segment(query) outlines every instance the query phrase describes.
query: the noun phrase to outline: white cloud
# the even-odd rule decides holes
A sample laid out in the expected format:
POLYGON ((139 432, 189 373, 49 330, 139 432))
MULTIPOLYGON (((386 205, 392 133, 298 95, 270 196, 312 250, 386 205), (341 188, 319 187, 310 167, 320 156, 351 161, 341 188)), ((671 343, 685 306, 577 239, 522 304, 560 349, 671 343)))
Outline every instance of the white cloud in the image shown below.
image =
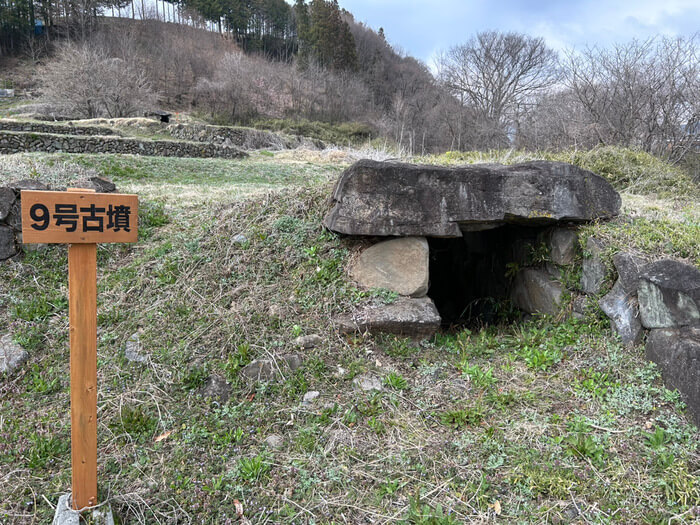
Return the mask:
POLYGON ((507 0, 340 0, 340 5, 354 14, 356 19, 374 28, 383 27, 388 38, 409 53, 429 63, 438 51, 463 42, 480 30, 516 31, 543 37, 551 47, 560 50, 587 45, 607 46, 615 42, 623 42, 635 38, 647 38, 658 34, 669 35, 688 35, 700 29, 700 2, 696 0, 507 0))

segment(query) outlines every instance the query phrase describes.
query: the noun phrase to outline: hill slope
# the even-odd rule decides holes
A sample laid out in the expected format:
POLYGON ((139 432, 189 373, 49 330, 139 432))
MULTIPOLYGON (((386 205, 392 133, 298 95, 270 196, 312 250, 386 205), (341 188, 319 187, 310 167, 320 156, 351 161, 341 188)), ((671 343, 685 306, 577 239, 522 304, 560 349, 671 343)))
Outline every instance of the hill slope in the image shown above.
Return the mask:
MULTIPOLYGON (((31 172, 60 182, 90 173, 110 176, 122 191, 139 193, 142 202, 140 243, 99 247, 99 475, 102 500, 108 500, 123 523, 227 523, 236 520, 236 499, 253 523, 465 523, 495 519, 526 523, 577 521, 658 523, 679 516, 692 521, 700 495, 698 433, 684 415, 678 394, 665 389, 654 366, 645 362, 641 348, 624 350, 597 312, 591 311, 584 322, 544 318, 521 324, 463 329, 417 344, 398 337, 340 337, 330 325, 334 316, 364 303, 393 301, 387 291, 360 292, 347 281, 343 269, 357 246, 321 229, 320 222, 332 182, 347 162, 311 161, 297 153, 257 153, 245 160, 180 160, 110 155, 36 154, 4 157, 0 185, 31 172), (247 381, 240 371, 256 360, 269 360, 280 368, 270 381, 247 381), (136 333, 144 363, 128 361, 124 345, 136 333), (319 336, 304 349, 294 339, 306 334, 319 336), (287 367, 293 354, 303 362, 296 371, 287 367), (364 390, 373 382, 381 390, 364 390)), ((46 522, 54 512, 49 505, 70 487, 68 361, 65 247, 51 245, 0 265, 0 321, 31 356, 18 373, 0 378, 0 514, 6 523, 46 522)), ((660 255, 683 255, 698 262, 698 203, 682 195, 640 194, 624 193, 625 218, 589 228, 626 248, 631 243, 660 255), (676 233, 660 240, 652 234, 660 227, 676 233), (647 222, 648 228, 630 228, 630 220, 647 222)), ((615 173, 633 172, 627 165, 615 173)))

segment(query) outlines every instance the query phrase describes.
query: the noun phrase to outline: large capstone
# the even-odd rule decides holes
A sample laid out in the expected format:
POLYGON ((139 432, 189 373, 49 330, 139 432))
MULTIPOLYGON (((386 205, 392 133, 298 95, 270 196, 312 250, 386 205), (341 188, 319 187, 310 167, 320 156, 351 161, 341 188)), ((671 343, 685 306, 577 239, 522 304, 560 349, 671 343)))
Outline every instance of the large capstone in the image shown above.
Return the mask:
POLYGON ((463 231, 479 231, 507 224, 545 225, 560 221, 579 222, 612 217, 619 213, 621 202, 619 194, 600 176, 566 163, 539 161, 510 166, 492 165, 473 165, 453 168, 362 160, 347 169, 340 178, 334 191, 332 208, 323 222, 331 230, 348 235, 397 236, 460 237, 463 231))

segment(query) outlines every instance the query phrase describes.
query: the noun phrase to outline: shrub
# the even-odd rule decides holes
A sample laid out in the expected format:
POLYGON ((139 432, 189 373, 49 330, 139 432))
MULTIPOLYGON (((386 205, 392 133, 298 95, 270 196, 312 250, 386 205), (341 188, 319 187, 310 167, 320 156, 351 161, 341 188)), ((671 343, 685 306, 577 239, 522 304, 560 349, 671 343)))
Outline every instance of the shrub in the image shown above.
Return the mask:
POLYGON ((60 48, 55 58, 43 71, 40 76, 42 90, 48 102, 70 115, 86 118, 105 116, 113 118, 134 116, 144 109, 154 105, 156 101, 156 95, 152 90, 146 73, 134 62, 110 56, 99 46, 92 43, 75 44, 67 43, 60 48))

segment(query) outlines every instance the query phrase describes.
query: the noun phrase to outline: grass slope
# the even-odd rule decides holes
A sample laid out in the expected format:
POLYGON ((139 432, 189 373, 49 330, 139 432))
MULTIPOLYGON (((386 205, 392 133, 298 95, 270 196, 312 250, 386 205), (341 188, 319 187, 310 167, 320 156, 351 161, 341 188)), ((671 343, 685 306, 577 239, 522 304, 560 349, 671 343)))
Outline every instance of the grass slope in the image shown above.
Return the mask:
MULTIPOLYGON (((642 348, 623 350, 598 311, 591 310, 585 323, 543 317, 530 323, 444 333, 419 345, 397 337, 340 337, 331 326, 333 316, 362 304, 394 300, 390 292, 357 290, 344 279, 344 265, 356 246, 321 229, 320 223, 332 182, 343 166, 312 164, 263 155, 242 161, 187 160, 108 156, 36 155, 0 159, 15 174, 30 167, 63 180, 90 172, 109 174, 122 190, 141 194, 141 241, 135 246, 101 246, 99 250, 98 446, 101 499, 109 501, 122 523, 230 523, 236 520, 236 499, 252 523, 481 523, 498 518, 507 523, 691 523, 700 501, 698 431, 686 420, 678 394, 664 388, 654 366, 644 361, 642 348), (267 383, 246 383, 238 371, 255 358, 278 358, 294 351, 304 355, 304 367, 267 383), (226 378, 233 388, 228 402, 202 397, 199 390, 213 374, 226 378), (126 338, 138 331, 149 361, 143 365, 129 363, 123 355, 126 338), (383 383, 382 392, 361 392, 352 380, 370 373, 383 383), (295 336, 318 333, 323 341, 311 351, 294 348, 295 336), (283 447, 274 450, 263 443, 272 433, 283 437, 283 447), (313 403, 301 403, 308 391, 321 392, 313 403)), ((0 265, 0 321, 32 355, 20 372, 0 380, 0 521, 8 523, 46 523, 53 513, 50 504, 70 488, 66 250, 55 245, 0 265)), ((655 254, 697 258, 697 206, 690 200, 625 195, 625 210, 643 214, 649 230, 629 227, 629 217, 588 228, 587 234, 604 234, 620 247, 654 248, 655 254), (653 240, 658 226, 666 224, 679 236, 676 244, 653 240)))

